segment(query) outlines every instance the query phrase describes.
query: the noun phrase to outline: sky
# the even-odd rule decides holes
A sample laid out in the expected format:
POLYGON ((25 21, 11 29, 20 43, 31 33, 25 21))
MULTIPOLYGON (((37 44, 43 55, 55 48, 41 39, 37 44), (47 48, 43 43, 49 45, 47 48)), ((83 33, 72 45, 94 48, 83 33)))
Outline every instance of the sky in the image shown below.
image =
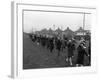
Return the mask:
MULTIPOLYGON (((58 27, 62 29, 63 30, 65 30, 68 26, 71 30, 76 31, 78 29, 80 28, 78 27, 83 27, 83 14, 69 13, 65 13, 51 12, 47 12, 33 11, 24 11, 24 16, 23 14, 24 19, 23 24, 24 24, 23 28, 24 27, 23 29, 25 30, 23 31, 28 33, 32 31, 38 31, 45 28, 47 29, 52 28, 50 29, 56 30, 58 27), (53 26, 54 24, 55 26, 55 27, 53 26)), ((91 26, 91 14, 85 14, 85 28, 83 29, 90 30, 91 26)))

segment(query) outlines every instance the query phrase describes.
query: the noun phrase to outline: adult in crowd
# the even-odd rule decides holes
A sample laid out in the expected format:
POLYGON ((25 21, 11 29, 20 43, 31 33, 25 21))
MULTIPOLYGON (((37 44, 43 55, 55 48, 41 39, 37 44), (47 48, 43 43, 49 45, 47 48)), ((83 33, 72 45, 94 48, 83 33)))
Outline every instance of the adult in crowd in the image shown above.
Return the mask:
POLYGON ((84 55, 89 56, 86 51, 85 52, 86 47, 84 42, 81 42, 78 47, 77 50, 78 54, 77 59, 76 66, 84 66, 84 55))

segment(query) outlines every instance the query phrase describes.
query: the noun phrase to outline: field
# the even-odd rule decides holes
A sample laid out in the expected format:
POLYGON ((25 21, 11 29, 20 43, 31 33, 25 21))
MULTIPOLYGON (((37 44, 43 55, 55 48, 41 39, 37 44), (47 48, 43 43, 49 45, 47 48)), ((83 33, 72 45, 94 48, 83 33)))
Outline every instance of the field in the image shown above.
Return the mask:
MULTIPOLYGON (((56 49, 54 49, 52 53, 48 50, 46 49, 48 48, 43 47, 40 45, 36 43, 32 42, 32 40, 30 39, 28 34, 24 33, 23 34, 23 69, 29 69, 44 68, 50 68, 63 67, 73 67, 77 66, 74 64, 76 64, 77 56, 77 52, 76 50, 74 51, 73 64, 74 65, 70 66, 68 62, 66 62, 67 52, 68 54, 67 49, 67 48, 62 52, 60 52, 60 56, 58 58, 58 54, 56 53, 58 53, 56 49)), ((88 64, 88 59, 85 55, 85 59, 84 63, 85 65, 88 64)))

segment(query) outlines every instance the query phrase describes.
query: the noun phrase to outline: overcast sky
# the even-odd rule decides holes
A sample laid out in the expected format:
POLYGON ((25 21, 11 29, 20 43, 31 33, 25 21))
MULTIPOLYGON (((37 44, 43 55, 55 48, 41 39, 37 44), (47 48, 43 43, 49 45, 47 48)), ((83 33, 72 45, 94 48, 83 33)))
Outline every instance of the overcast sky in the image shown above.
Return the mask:
MULTIPOLYGON (((53 30, 58 28, 58 27, 63 29, 64 30, 68 27, 72 30, 74 31, 78 29, 79 27, 83 27, 83 14, 69 13, 64 13, 50 12, 46 12, 32 11, 24 11, 24 29, 23 27, 24 31, 24 32, 28 32, 32 31, 33 28, 33 31, 40 30, 44 28, 50 29, 49 28, 53 29, 53 30), (55 28, 52 26, 55 25, 55 28)), ((91 14, 86 14, 85 17, 85 29, 90 30, 91 26, 91 14)))

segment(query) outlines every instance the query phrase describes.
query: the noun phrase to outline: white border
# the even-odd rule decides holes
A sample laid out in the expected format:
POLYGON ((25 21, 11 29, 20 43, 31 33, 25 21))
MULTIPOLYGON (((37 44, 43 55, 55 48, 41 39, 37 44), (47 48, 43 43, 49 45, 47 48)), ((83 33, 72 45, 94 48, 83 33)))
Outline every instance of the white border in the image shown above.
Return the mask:
POLYGON ((50 75, 48 76, 54 75, 52 76, 57 75, 62 75, 76 73, 85 73, 96 72, 96 67, 97 63, 95 50, 96 50, 95 48, 96 46, 94 38, 95 38, 96 22, 96 8, 92 8, 80 7, 62 6, 48 5, 50 6, 46 5, 41 5, 31 4, 19 3, 13 2, 12 4, 13 10, 12 8, 13 12, 12 13, 14 17, 11 19, 13 19, 12 22, 12 27, 14 26, 13 30, 11 31, 15 34, 13 36, 12 34, 13 40, 13 44, 15 45, 11 45, 14 47, 12 53, 12 77, 16 78, 20 77, 18 78, 29 77, 35 77, 46 76, 50 75), (57 68, 41 69, 33 69, 23 70, 23 60, 22 62, 23 55, 23 51, 22 53, 23 47, 22 48, 23 44, 22 43, 23 39, 22 41, 23 36, 22 29, 23 24, 22 23, 22 11, 27 9, 28 10, 42 10, 55 11, 74 12, 79 12, 92 13, 92 39, 91 38, 92 44, 91 42, 92 51, 91 51, 92 53, 91 58, 92 60, 91 67, 75 67, 67 68, 69 67, 65 68, 57 68))

